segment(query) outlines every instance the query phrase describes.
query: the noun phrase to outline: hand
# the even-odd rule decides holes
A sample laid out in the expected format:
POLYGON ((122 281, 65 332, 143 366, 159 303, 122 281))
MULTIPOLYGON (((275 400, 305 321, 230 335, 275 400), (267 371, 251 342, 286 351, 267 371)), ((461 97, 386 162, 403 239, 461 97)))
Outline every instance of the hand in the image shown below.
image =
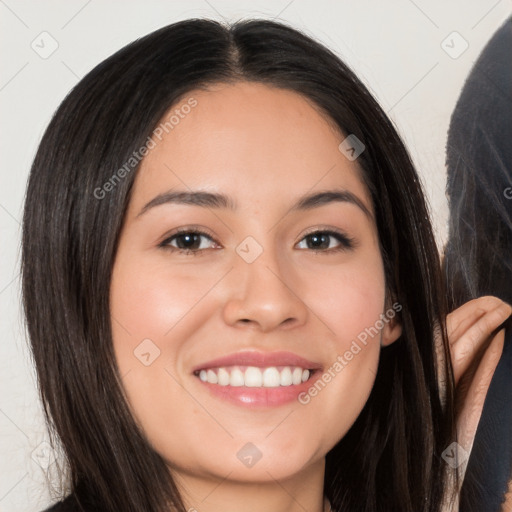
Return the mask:
MULTIPOLYGON (((456 411, 458 442, 466 452, 470 453, 489 386, 496 367, 503 351, 505 328, 496 331, 507 319, 512 313, 512 307, 508 304, 495 297, 487 296, 469 301, 448 315, 446 322, 456 389, 456 411)), ((466 463, 459 468, 462 480, 465 475, 466 463)))

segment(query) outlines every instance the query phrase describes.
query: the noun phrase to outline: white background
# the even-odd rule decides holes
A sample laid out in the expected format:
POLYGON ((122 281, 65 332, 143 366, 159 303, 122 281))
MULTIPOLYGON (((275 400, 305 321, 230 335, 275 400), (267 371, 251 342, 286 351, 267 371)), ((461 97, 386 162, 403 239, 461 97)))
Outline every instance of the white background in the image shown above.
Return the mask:
POLYGON ((1 115, 0 219, 0 512, 37 512, 51 502, 43 470, 30 455, 46 437, 20 310, 19 254, 23 198, 29 169, 41 136, 55 109, 78 80, 102 60, 129 42, 167 24, 191 17, 207 17, 231 20, 253 17, 282 19, 321 41, 343 58, 369 87, 396 125, 411 153, 423 180, 440 246, 446 241, 447 205, 445 194, 444 151, 449 120, 464 81, 477 56, 491 36, 510 14, 511 0, 456 0, 330 1, 326 0, 242 1, 212 0, 177 1, 135 0, 121 2, 113 0, 24 1, 0 0, 0 45, 1 51, 0 102, 1 115), (45 60, 30 47, 39 42, 45 30, 58 42, 58 49, 45 60), (459 57, 452 58, 464 48, 464 39, 469 46, 459 57), (451 57, 442 47, 447 44, 451 57))

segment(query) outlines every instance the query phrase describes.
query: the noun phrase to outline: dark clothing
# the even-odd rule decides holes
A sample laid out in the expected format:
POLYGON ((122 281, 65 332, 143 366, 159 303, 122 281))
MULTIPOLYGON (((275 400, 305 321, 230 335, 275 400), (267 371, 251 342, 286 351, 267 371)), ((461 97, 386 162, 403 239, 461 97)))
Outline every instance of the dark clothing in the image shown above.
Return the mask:
POLYGON ((76 493, 72 493, 65 498, 46 509, 42 512, 103 512, 104 508, 83 488, 79 486, 79 489, 76 493), (86 495, 86 499, 82 497, 86 495))
POLYGON ((69 495, 65 500, 58 502, 49 508, 45 509, 46 510, 42 512, 88 512, 93 510, 91 509, 85 509, 81 507, 76 501, 73 495, 69 495))

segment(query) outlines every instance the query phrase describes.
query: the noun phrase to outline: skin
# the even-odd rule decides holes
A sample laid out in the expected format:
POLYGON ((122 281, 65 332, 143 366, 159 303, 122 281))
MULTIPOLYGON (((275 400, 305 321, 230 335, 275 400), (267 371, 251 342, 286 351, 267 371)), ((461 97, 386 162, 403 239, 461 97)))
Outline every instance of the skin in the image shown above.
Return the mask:
MULTIPOLYGON (((134 415, 155 450, 165 459, 184 495, 185 505, 204 511, 319 511, 323 510, 323 483, 326 453, 343 437, 360 413, 372 389, 379 360, 380 347, 394 342, 401 335, 401 326, 394 320, 389 321, 307 406, 296 401, 276 407, 248 409, 212 396, 192 373, 193 366, 241 350, 290 351, 329 368, 365 328, 370 328, 391 306, 387 303, 383 267, 370 197, 362 181, 357 161, 349 161, 338 148, 344 137, 302 95, 258 84, 236 83, 190 93, 199 104, 145 156, 134 185, 114 265, 111 289, 111 308, 114 348, 126 394, 134 415), (166 203, 138 213, 156 196, 173 189, 227 193, 238 205, 237 210, 166 203), (288 211, 301 195, 335 188, 351 191, 370 213, 350 202, 333 202, 302 212, 288 211), (158 245, 173 235, 176 228, 193 226, 211 232, 211 239, 202 236, 197 255, 174 252, 158 245), (342 244, 332 235, 316 252, 307 233, 328 228, 340 231, 356 241, 354 248, 333 251, 342 244), (147 367, 133 355, 143 339, 151 339, 161 354, 147 367), (250 235, 264 251, 250 264, 235 250, 250 235), (253 467, 246 467, 237 457, 237 452, 250 441, 263 455, 253 467)), ((168 242, 177 249, 180 239, 168 242)))

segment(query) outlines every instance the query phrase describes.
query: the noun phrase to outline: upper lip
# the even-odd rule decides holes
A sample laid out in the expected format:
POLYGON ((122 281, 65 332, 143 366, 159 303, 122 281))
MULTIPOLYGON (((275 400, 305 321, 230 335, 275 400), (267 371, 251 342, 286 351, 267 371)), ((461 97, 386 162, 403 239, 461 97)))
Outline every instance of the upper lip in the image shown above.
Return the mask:
POLYGON ((231 366, 250 366, 261 367, 284 366, 293 366, 313 370, 321 369, 321 365, 290 352, 282 351, 267 352, 255 351, 243 351, 224 356, 213 360, 208 361, 194 367, 193 372, 204 369, 231 366))

